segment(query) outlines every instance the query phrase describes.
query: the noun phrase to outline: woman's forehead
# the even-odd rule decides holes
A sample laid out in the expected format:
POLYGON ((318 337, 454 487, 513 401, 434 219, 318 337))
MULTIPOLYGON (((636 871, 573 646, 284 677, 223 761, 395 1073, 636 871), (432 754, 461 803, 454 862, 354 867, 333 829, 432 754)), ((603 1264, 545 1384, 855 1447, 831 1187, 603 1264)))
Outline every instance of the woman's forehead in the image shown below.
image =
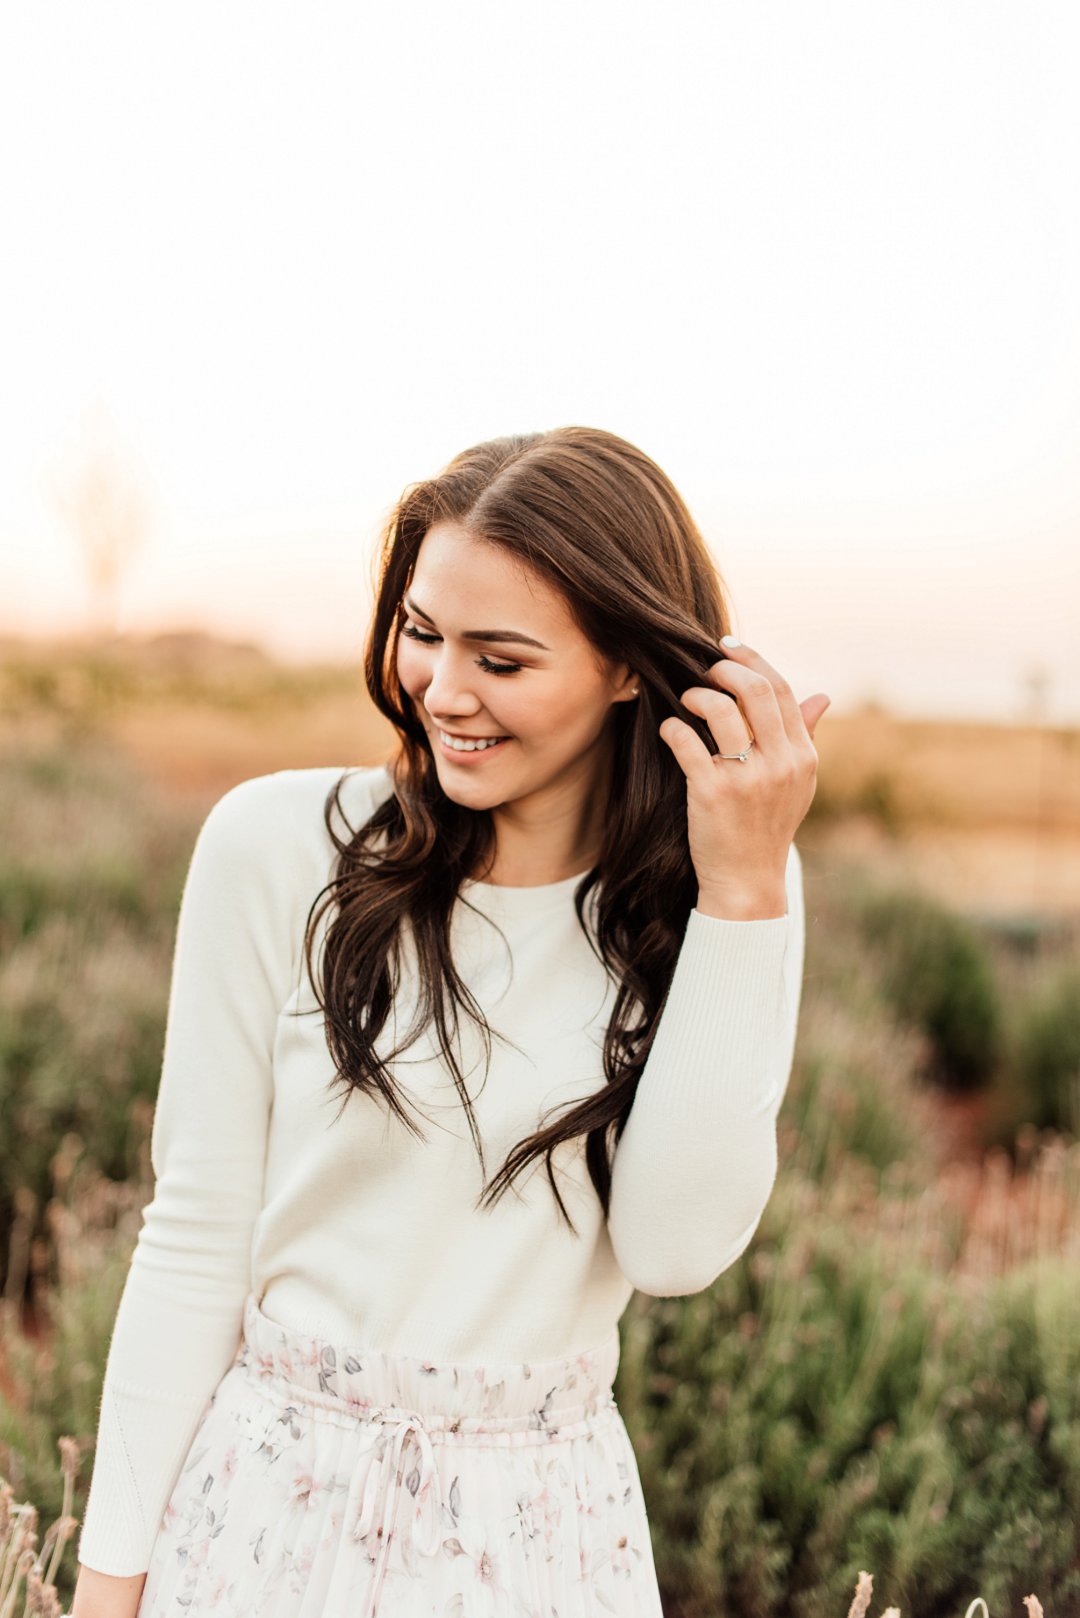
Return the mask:
POLYGON ((459 524, 436 523, 424 534, 406 593, 407 599, 433 621, 443 622, 461 632, 511 628, 544 640, 544 630, 563 633, 576 626, 564 595, 532 566, 497 543, 473 536, 459 524), (494 612, 499 622, 486 623, 494 612), (486 620, 481 625, 478 614, 486 620))

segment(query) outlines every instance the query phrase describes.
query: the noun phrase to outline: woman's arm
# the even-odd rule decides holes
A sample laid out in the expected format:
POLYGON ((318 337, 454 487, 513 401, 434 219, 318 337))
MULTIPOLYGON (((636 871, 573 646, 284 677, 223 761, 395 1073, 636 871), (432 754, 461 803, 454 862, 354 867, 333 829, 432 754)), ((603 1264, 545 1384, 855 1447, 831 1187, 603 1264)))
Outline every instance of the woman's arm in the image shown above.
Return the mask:
POLYGON ((616 1258, 626 1278, 639 1290, 661 1297, 704 1291, 746 1249, 764 1210, 776 1173, 776 1118, 790 1074, 800 1005, 805 941, 804 899, 800 856, 792 843, 786 870, 787 914, 760 920, 727 920, 692 910, 668 995, 625 1128, 615 1152, 608 1226, 616 1258))
POLYGON ((156 1189, 147 1206, 114 1325, 101 1399, 98 1439, 89 1494, 77 1552, 83 1571, 92 1573, 84 1600, 124 1603, 147 1568, 162 1514, 198 1424, 239 1345, 244 1300, 249 1289, 252 1229, 262 1206, 266 1144, 273 1092, 272 1052, 278 1013, 290 993, 297 906, 291 896, 298 862, 287 771, 243 781, 215 804, 201 827, 190 862, 178 919, 161 1077, 150 1146, 156 1189))
POLYGON ((658 729, 686 778, 688 847, 698 882, 699 905, 691 912, 667 997, 614 1160, 608 1224, 615 1255, 625 1276, 638 1289, 658 1296, 702 1291, 745 1250, 761 1216, 776 1173, 775 1119, 790 1071, 801 991, 805 931, 800 860, 793 839, 814 797, 818 760, 811 736, 831 700, 822 692, 798 703, 790 684, 758 652, 725 634, 725 655, 708 669, 705 682, 682 692, 682 706, 709 728, 717 753, 682 719, 669 714, 658 729))
POLYGON ((129 1577, 107 1575, 80 1565, 69 1618, 136 1618, 145 1582, 145 1573, 129 1577))

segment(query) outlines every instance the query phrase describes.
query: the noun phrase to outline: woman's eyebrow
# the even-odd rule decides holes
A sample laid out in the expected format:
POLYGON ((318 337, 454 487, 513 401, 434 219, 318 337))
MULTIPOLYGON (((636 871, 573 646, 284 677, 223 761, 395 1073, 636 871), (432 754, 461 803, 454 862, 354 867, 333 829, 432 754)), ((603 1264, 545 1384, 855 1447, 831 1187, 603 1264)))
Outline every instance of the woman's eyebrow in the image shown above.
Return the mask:
MULTIPOLYGON (((472 641, 495 642, 512 642, 531 646, 547 651, 551 649, 546 645, 520 632, 509 630, 474 630, 463 633, 461 638, 472 641)), ((407 593, 404 597, 405 605, 417 616, 434 626, 434 621, 407 593)))

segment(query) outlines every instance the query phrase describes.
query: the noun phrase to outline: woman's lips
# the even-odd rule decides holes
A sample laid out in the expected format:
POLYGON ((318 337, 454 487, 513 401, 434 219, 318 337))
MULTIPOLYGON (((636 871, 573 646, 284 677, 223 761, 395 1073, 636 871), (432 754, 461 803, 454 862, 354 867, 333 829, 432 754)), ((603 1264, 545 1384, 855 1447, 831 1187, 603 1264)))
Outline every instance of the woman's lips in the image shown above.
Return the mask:
POLYGON ((442 755, 457 762, 475 763, 488 757, 499 754, 508 743, 511 738, 503 738, 494 746, 490 745, 481 749, 467 749, 455 748, 443 740, 441 735, 437 731, 436 735, 442 755))

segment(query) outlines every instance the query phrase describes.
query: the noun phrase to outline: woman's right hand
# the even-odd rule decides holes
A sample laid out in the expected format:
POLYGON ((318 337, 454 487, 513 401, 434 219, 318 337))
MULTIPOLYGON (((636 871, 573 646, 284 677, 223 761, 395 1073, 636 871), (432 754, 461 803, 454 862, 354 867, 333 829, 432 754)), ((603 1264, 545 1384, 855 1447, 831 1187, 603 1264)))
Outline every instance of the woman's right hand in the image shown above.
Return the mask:
POLYGON ((147 1573, 126 1576, 115 1576, 96 1571, 80 1563, 69 1618, 136 1618, 147 1573))

